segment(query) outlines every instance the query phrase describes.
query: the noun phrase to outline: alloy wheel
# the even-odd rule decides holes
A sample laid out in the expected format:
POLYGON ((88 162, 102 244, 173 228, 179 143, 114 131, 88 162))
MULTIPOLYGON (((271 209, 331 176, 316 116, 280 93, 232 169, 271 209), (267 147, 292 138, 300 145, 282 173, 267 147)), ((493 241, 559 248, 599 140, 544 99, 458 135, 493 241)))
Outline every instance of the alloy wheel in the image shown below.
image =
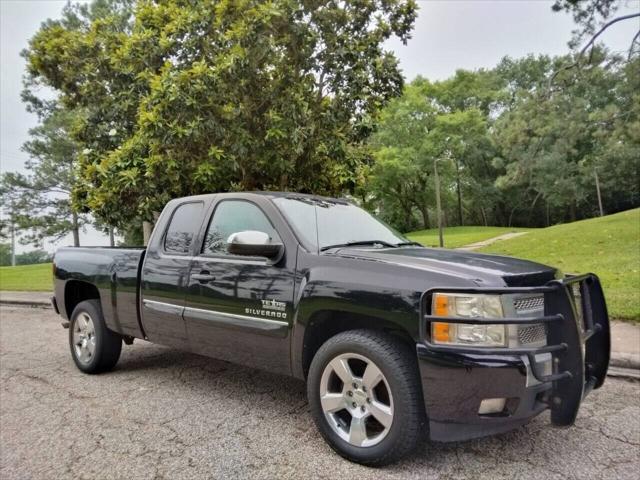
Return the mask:
POLYGON ((75 354, 78 360, 84 364, 90 363, 94 355, 96 345, 94 324, 92 319, 86 312, 81 312, 77 317, 74 323, 73 332, 73 344, 75 354))
POLYGON ((353 353, 346 353, 333 358, 326 366, 321 377, 320 398, 323 412, 332 430, 341 438, 350 444, 359 447, 369 447, 377 444, 385 438, 393 422, 393 398, 387 381, 379 367, 371 360, 361 355, 353 353))

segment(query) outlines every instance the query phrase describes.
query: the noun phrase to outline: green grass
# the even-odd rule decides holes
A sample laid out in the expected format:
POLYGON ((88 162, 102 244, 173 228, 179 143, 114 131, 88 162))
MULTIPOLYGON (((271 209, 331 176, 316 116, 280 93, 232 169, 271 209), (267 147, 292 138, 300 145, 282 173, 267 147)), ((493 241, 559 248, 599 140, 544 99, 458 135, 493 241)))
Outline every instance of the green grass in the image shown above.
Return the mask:
MULTIPOLYGON (((497 227, 454 227, 445 229, 445 246, 453 248, 488 239, 505 233, 528 230, 527 234, 513 239, 500 241, 481 249, 480 251, 529 259, 557 267, 565 273, 595 273, 602 279, 611 318, 640 321, 640 208, 608 216, 540 229, 520 229, 497 227)), ((51 263, 12 267, 0 267, 0 290, 27 291, 52 291, 51 263)), ((437 230, 426 230, 408 233, 409 238, 428 246, 435 246, 438 242, 437 230)))
POLYGON ((529 259, 557 267, 564 273, 583 273, 592 272, 599 276, 603 285, 611 318, 640 321, 640 209, 636 209, 607 216, 534 230, 522 236, 483 247, 480 251, 500 254, 529 259))
POLYGON ((46 263, 40 264, 17 266, 0 267, 0 290, 19 291, 53 291, 52 270, 52 263, 46 263))
MULTIPOLYGON (((444 229, 444 246, 447 248, 456 248, 495 237, 503 234, 531 230, 527 229, 503 227, 462 226, 464 227, 452 227, 444 229)), ((438 229, 430 229, 428 230, 416 231, 405 234, 408 238, 429 247, 434 247, 439 246, 438 229)))

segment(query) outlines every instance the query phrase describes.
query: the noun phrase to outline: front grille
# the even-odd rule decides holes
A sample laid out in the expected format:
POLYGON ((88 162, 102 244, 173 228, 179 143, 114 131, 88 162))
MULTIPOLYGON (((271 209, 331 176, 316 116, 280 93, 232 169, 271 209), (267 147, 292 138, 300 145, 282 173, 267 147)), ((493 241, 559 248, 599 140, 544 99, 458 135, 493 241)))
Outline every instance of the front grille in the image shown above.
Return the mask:
POLYGON ((521 298, 514 300, 514 307, 517 312, 524 311, 543 309, 544 307, 544 296, 536 296, 532 297, 527 297, 521 298))
POLYGON ((520 345, 524 345, 546 341, 547 335, 547 330, 546 325, 542 324, 536 324, 538 325, 522 326, 518 327, 518 338, 520 345))
MULTIPOLYGON (((543 314, 544 308, 544 295, 528 296, 514 299, 513 304, 517 315, 523 317, 530 317, 543 314)), ((545 324, 532 324, 528 325, 522 325, 518 326, 517 331, 518 341, 520 345, 527 345, 539 343, 546 343, 547 335, 547 328, 545 324)))

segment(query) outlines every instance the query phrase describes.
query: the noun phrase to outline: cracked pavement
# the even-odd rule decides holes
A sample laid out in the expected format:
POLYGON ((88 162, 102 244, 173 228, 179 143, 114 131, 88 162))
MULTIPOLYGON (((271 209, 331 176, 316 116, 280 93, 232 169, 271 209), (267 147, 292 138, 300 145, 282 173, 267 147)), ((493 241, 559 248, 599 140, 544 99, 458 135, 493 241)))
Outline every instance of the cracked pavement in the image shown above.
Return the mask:
POLYGON ((0 306, 0 479, 99 479, 318 478, 356 478, 531 479, 637 478, 640 467, 640 383, 608 378, 603 388, 592 393, 584 402, 575 426, 564 430, 550 427, 547 412, 517 431, 493 437, 455 444, 422 443, 414 454, 394 466, 376 470, 350 463, 333 453, 320 437, 309 414, 302 382, 143 342, 125 347, 115 371, 93 377, 77 371, 68 352, 67 331, 60 327, 60 318, 48 309, 0 306))

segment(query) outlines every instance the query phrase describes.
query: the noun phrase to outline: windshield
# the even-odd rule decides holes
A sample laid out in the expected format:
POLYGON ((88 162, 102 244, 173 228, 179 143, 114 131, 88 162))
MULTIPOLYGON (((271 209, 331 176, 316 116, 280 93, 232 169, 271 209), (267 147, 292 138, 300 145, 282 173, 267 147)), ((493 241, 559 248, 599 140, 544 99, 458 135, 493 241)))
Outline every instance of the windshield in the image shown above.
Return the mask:
POLYGON ((275 203, 304 242, 320 250, 335 246, 345 246, 349 244, 379 244, 385 246, 394 246, 413 243, 366 211, 345 201, 328 201, 303 197, 274 198, 275 203))

